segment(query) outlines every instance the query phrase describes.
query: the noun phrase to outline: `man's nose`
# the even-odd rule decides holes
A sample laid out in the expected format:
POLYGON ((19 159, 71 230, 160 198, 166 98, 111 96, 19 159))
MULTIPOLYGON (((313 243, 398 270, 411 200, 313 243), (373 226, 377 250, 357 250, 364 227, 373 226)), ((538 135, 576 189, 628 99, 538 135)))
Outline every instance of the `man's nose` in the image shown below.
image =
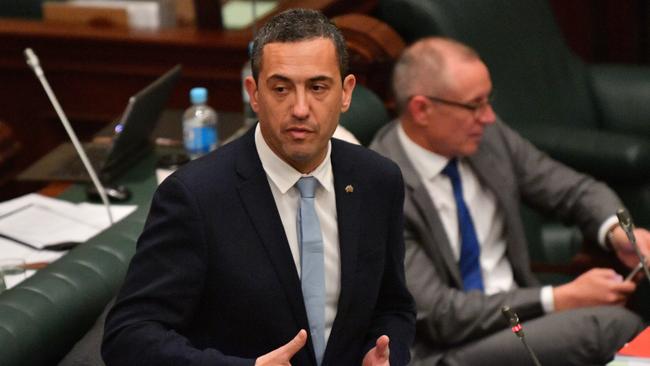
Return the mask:
POLYGON ((496 114, 491 104, 486 104, 482 110, 480 112, 477 119, 481 123, 485 125, 493 124, 496 120, 496 114))
POLYGON ((306 119, 309 115, 309 106, 308 101, 307 94, 303 91, 298 90, 295 95, 294 103, 292 109, 292 113, 295 118, 300 119, 306 119))

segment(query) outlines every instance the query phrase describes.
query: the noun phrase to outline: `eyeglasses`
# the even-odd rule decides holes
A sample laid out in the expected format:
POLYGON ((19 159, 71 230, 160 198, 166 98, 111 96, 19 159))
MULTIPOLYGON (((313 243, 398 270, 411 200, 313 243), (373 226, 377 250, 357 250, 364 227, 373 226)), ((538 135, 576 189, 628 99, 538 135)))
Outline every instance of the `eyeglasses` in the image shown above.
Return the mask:
POLYGON ((449 100, 432 96, 423 96, 432 101, 447 105, 465 109, 473 113, 474 117, 477 117, 490 106, 491 106, 494 99, 494 95, 492 94, 487 97, 487 99, 479 102, 468 102, 466 103, 454 101, 449 100))

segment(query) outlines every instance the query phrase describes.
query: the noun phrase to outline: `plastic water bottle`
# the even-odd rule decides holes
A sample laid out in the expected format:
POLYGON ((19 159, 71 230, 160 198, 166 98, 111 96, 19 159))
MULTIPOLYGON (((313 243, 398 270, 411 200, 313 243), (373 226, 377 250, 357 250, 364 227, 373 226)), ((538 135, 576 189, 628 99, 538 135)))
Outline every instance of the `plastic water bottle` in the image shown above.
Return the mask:
POLYGON ((208 95, 207 90, 199 87, 191 89, 190 94, 190 98, 192 106, 185 111, 183 115, 183 133, 185 149, 192 160, 216 149, 218 144, 217 123, 218 119, 217 112, 206 104, 208 95))
POLYGON ((249 60, 243 64, 241 73, 242 93, 244 124, 245 126, 250 127, 254 125, 257 121, 257 114, 253 110, 250 105, 250 98, 246 90, 244 81, 247 76, 252 76, 252 70, 251 65, 250 58, 252 51, 253 42, 250 42, 248 46, 249 60))

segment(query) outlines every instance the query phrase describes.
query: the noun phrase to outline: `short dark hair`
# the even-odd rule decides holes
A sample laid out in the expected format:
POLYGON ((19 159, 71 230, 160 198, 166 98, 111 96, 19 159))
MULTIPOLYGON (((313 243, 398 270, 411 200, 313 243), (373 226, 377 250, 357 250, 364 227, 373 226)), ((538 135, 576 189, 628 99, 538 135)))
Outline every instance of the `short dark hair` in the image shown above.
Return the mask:
POLYGON ((263 48, 266 44, 278 42, 282 43, 295 42, 317 38, 325 38, 333 41, 338 59, 341 76, 343 78, 347 75, 348 69, 348 55, 345 40, 341 32, 325 15, 318 11, 306 9, 289 9, 271 18, 259 31, 254 40, 251 53, 251 65, 253 77, 257 82, 261 66, 263 48))

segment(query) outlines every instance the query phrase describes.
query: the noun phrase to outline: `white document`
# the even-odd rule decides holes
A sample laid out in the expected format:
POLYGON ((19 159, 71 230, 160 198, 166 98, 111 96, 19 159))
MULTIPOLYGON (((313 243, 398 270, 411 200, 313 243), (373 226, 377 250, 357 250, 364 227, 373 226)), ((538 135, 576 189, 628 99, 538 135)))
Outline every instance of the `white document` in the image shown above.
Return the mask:
MULTIPOLYGON (((18 244, 9 240, 0 238, 0 260, 5 259, 19 258, 23 259, 26 265, 42 262, 50 263, 56 260, 65 254, 65 252, 43 251, 31 248, 27 246, 18 244)), ((27 270, 22 274, 8 274, 3 277, 7 288, 11 288, 20 282, 34 274, 36 270, 27 270)))
MULTIPOLYGON (((106 209, 103 205, 84 203, 76 204, 35 194, 31 194, 0 204, 0 235, 24 242, 37 249, 41 249, 48 245, 66 242, 76 242, 83 243, 110 226, 106 209)), ((112 204, 111 211, 115 222, 122 219, 134 211, 138 207, 134 205, 116 206, 112 204)))

